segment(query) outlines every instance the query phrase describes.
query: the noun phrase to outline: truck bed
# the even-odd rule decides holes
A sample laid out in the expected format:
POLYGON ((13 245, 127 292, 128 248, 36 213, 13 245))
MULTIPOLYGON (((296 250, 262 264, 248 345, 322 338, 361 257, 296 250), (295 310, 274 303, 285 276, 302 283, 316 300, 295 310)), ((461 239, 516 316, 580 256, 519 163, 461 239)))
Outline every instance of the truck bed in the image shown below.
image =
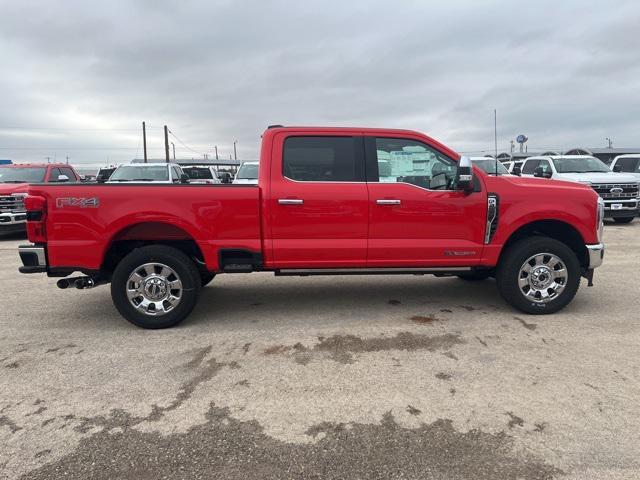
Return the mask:
POLYGON ((47 256, 50 268, 82 267, 87 270, 99 270, 106 251, 113 242, 132 238, 148 240, 159 238, 176 240, 193 239, 200 249, 208 269, 213 271, 218 269, 219 251, 221 247, 261 251, 259 188, 253 185, 237 185, 81 184, 39 184, 30 186, 29 194, 44 197, 46 201, 47 256))

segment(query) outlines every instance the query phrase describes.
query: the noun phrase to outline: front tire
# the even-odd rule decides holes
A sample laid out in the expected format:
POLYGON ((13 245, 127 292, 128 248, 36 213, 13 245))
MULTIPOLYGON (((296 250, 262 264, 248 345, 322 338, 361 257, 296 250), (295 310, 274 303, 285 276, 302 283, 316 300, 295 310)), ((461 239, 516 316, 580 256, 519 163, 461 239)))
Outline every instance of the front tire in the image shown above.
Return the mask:
POLYGON ((503 298, 514 307, 523 312, 530 314, 549 314, 557 312, 570 303, 579 288, 580 280, 580 265, 576 254, 564 244, 554 239, 546 237, 529 237, 516 242, 505 251, 498 267, 496 279, 498 288, 503 298))
POLYGON ((631 222, 632 222, 635 217, 614 217, 613 219, 615 223, 622 224, 627 224, 631 222))
POLYGON ((175 326, 185 319, 193 309, 197 301, 201 282, 200 273, 193 261, 181 251, 164 245, 153 245, 132 250, 117 266, 111 279, 111 293, 114 304, 122 316, 134 325, 148 329, 159 329, 175 326))

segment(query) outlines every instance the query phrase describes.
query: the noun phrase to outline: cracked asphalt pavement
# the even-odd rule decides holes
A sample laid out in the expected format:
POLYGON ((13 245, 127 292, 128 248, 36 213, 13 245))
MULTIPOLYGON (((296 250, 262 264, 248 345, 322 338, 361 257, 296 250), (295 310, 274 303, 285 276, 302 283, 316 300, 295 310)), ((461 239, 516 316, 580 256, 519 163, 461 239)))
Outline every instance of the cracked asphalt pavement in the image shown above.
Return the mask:
POLYGON ((585 280, 572 304, 557 315, 534 317, 515 312, 500 299, 492 280, 476 283, 416 276, 286 278, 263 274, 219 276, 205 289, 193 315, 177 329, 144 331, 124 321, 112 306, 107 285, 87 291, 57 290, 54 279, 17 274, 19 239, 0 239, 0 479, 53 479, 264 478, 291 479, 640 479, 640 295, 637 280, 640 269, 640 220, 628 225, 606 224, 606 263, 595 274, 595 286, 587 289, 585 280))

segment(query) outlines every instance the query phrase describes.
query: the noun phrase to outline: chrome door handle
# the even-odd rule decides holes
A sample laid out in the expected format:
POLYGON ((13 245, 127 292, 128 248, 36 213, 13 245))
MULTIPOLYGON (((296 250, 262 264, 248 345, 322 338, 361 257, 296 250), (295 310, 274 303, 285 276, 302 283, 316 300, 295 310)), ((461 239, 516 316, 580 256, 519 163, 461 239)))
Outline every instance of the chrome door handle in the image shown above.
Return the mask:
POLYGON ((375 202, 379 205, 399 205, 401 204, 401 200, 397 199, 379 199, 375 202))
POLYGON ((301 205, 305 202, 301 199, 278 199, 278 204, 283 205, 301 205))

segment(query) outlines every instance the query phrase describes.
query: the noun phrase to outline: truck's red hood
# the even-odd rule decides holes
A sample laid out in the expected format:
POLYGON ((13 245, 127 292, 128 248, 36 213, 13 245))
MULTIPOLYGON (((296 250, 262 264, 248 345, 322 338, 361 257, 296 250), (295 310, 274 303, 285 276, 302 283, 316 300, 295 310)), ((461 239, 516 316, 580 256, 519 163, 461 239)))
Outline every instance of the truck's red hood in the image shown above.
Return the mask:
POLYGON ((588 185, 576 182, 556 180, 542 178, 530 177, 506 176, 502 176, 498 178, 511 182, 511 183, 516 185, 528 187, 566 188, 583 189, 587 191, 592 191, 592 188, 588 185))
POLYGON ((26 193, 28 189, 29 185, 28 183, 0 183, 0 195, 9 195, 15 193, 26 193))

